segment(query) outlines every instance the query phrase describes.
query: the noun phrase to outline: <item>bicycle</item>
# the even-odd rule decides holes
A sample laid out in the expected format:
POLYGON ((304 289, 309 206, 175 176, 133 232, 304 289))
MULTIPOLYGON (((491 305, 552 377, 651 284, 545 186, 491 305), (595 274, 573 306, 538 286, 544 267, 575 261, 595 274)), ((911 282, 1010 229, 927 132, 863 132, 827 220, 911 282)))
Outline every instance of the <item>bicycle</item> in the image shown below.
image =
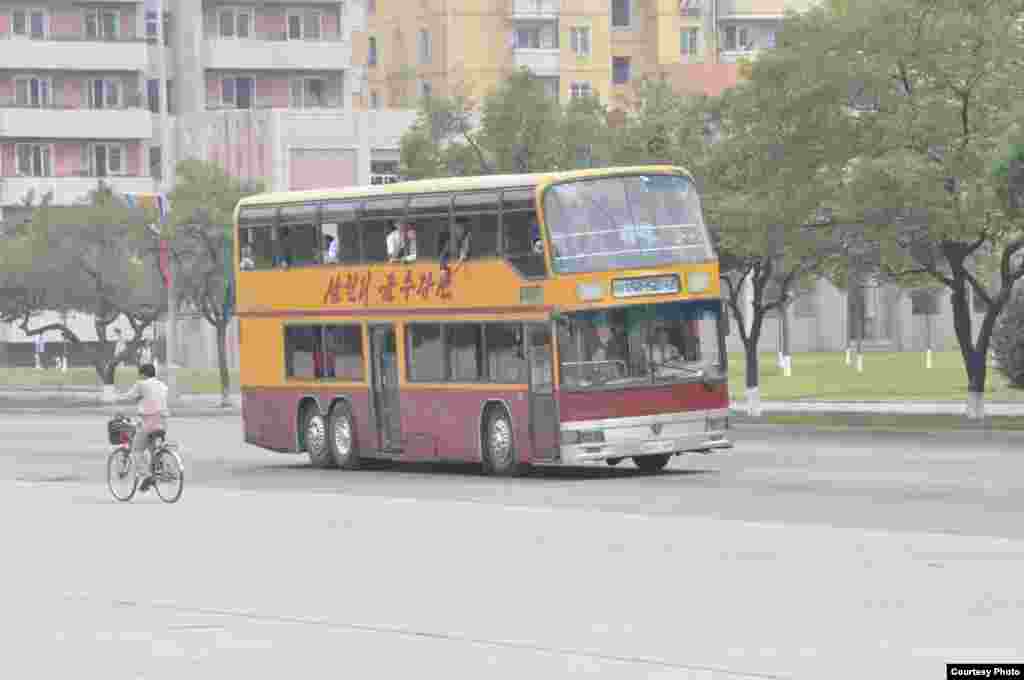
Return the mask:
MULTIPOLYGON (((136 458, 132 453, 132 444, 141 422, 131 420, 119 413, 108 424, 108 440, 117 447, 109 454, 107 462, 107 482, 110 493, 118 501, 127 502, 133 498, 142 480, 146 478, 145 474, 137 469, 136 458)), ((158 430, 149 434, 146 448, 150 455, 150 468, 148 477, 152 479, 152 484, 161 500, 167 503, 175 503, 180 499, 184 484, 184 465, 175 444, 167 442, 165 430, 158 430)))

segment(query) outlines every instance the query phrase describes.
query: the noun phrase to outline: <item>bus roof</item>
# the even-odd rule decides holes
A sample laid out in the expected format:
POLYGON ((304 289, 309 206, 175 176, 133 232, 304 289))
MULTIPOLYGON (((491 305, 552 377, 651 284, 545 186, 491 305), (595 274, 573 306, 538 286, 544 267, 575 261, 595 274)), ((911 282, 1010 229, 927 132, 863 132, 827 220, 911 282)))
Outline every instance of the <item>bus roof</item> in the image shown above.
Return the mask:
POLYGON ((238 207, 283 204, 316 201, 363 198, 460 191, 491 190, 518 188, 532 188, 549 181, 568 180, 641 173, 681 173, 688 176, 689 172, 679 166, 661 165, 645 165, 526 174, 489 175, 428 179, 381 185, 368 185, 338 189, 323 189, 298 191, 262 193, 246 197, 239 201, 238 207))

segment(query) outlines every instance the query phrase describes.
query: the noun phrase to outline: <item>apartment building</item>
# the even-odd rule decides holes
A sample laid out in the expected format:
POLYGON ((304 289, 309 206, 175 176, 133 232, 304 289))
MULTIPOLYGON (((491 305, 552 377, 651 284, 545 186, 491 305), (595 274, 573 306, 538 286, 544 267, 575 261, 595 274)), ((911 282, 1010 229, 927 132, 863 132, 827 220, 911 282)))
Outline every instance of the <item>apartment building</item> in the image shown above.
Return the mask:
POLYGON ((458 89, 480 97, 514 69, 526 67, 560 100, 595 92, 612 107, 626 104, 635 82, 646 76, 667 76, 681 91, 716 94, 738 82, 742 62, 755 58, 760 50, 771 48, 786 9, 805 10, 813 0, 418 0, 414 2, 366 0, 366 53, 360 53, 358 63, 366 65, 366 88, 359 99, 362 106, 372 109, 388 106, 412 106, 423 93, 451 94, 458 89))
POLYGON ((70 205, 87 194, 101 179, 123 193, 171 189, 173 161, 190 156, 218 161, 239 177, 264 180, 274 190, 371 182, 371 168, 392 175, 397 166, 399 138, 413 117, 409 111, 364 112, 352 105, 364 82, 364 67, 353 60, 354 45, 365 38, 365 14, 362 2, 311 0, 289 3, 230 3, 219 0, 166 0, 162 8, 164 39, 159 45, 158 6, 149 2, 114 0, 97 3, 42 0, 30 4, 0 0, 0 219, 17 219, 28 196, 52 192, 55 205, 70 205), (165 150, 159 113, 162 95, 166 96, 169 128, 165 150), (159 89, 160 60, 166 65, 166 92, 159 89))
MULTIPOLYGON (((30 214, 25 202, 51 192, 55 205, 72 205, 103 181, 124 194, 172 190, 174 161, 189 157, 217 161, 238 178, 263 180, 271 191, 392 181, 397 173, 400 137, 415 118, 413 110, 365 110, 353 105, 364 83, 364 64, 354 58, 355 46, 365 39, 365 3, 358 0, 286 0, 282 2, 226 2, 222 0, 165 0, 162 6, 147 0, 107 0, 95 2, 0 0, 0 221, 18 221, 30 214), (164 136, 159 113, 162 96, 166 98, 168 131, 164 136), (166 74, 166 91, 159 88, 162 59, 166 74)), ((184 314, 178 337, 196 346, 181 346, 177 355, 197 364, 214 365, 213 343, 205 324, 184 314)), ((75 314, 68 321, 83 340, 95 340, 89 318, 75 314)), ((16 328, 0 329, 0 342, 28 341, 16 328)))

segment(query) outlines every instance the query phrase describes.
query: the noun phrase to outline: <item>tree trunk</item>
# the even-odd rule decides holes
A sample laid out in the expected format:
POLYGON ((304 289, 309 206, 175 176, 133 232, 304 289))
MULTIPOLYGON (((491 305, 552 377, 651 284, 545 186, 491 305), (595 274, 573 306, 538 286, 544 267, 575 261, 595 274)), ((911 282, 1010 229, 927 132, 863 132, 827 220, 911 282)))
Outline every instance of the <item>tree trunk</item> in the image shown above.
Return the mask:
POLYGON ((230 320, 222 320, 216 326, 217 344, 218 364, 220 375, 222 395, 221 407, 228 407, 231 405, 230 398, 230 379, 228 370, 226 342, 227 338, 227 326, 230 320))
POLYGON ((744 340, 745 364, 745 377, 748 415, 758 418, 761 414, 761 405, 759 387, 759 367, 758 344, 763 316, 755 310, 749 336, 740 338, 744 340))
POLYGON ((107 362, 101 361, 97 362, 96 369, 102 383, 100 401, 104 403, 114 403, 116 396, 116 389, 115 384, 117 362, 115 358, 107 362))
POLYGON ((961 275, 954 275, 951 300, 955 333, 957 338, 968 379, 968 392, 966 406, 966 417, 975 420, 984 418, 984 391, 986 376, 985 352, 987 354, 987 343, 985 343, 985 351, 979 353, 973 342, 972 323, 967 292, 966 279, 961 275))

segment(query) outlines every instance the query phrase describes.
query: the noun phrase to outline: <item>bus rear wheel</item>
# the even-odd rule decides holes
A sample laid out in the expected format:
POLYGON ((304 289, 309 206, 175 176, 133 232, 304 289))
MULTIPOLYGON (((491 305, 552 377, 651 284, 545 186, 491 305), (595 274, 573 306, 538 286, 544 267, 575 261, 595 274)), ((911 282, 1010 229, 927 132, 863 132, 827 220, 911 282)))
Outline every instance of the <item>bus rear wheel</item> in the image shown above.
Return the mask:
POLYGON ((339 403, 332 409, 328 423, 330 454, 334 464, 343 469, 357 469, 360 463, 359 452, 356 444, 355 427, 350 408, 344 403, 339 403))
POLYGON ((522 473, 521 466, 517 460, 517 455, 510 418, 504 407, 496 406, 489 409, 486 416, 482 439, 483 463, 485 471, 489 473, 504 476, 514 476, 522 473))
POLYGON ((327 468, 332 466, 333 460, 330 454, 327 438, 327 425, 317 406, 311 405, 304 408, 302 421, 304 447, 308 454, 312 465, 319 468, 327 468))
POLYGON ((633 461, 640 470, 647 473, 653 473, 661 471, 669 462, 671 454, 660 454, 656 455, 639 456, 633 457, 633 461))

